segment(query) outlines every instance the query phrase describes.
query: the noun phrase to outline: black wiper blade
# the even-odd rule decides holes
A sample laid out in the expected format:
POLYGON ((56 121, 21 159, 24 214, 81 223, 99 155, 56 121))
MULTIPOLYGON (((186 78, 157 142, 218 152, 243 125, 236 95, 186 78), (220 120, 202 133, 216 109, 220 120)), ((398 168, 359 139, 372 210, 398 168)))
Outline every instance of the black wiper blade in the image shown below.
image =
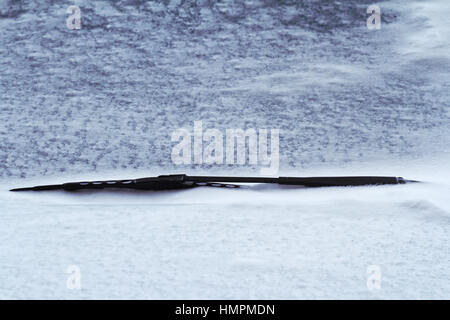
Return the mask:
POLYGON ((62 183, 64 184, 38 186, 32 187, 11 189, 10 191, 31 191, 60 190, 71 191, 87 189, 96 189, 115 188, 126 189, 149 190, 163 190, 184 189, 202 186, 233 188, 240 187, 234 183, 264 183, 286 185, 293 185, 309 187, 329 187, 352 186, 383 185, 388 185, 403 184, 413 182, 419 182, 414 180, 406 180, 401 177, 377 176, 352 176, 330 177, 277 177, 273 178, 267 177, 238 177, 216 176, 190 176, 183 174, 177 174, 173 175, 161 175, 156 177, 152 177, 124 180, 88 181, 62 183))

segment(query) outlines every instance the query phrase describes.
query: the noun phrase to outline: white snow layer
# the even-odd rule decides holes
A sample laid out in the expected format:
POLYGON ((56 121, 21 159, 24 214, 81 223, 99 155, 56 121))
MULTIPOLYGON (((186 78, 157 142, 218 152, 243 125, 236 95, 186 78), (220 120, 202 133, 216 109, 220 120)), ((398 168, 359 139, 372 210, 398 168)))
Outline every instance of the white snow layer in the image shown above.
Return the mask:
MULTIPOLYGON (((450 287, 448 272, 450 268, 450 244, 449 161, 431 165, 408 164, 407 168, 396 166, 383 170, 387 173, 401 172, 407 177, 425 180, 423 184, 376 187, 308 189, 252 186, 245 189, 202 188, 173 192, 76 192, 11 193, 4 190, 0 193, 2 210, 0 214, 0 298, 82 298, 191 299, 358 298, 368 299, 403 298, 448 298, 450 287), (74 265, 80 268, 80 289, 67 289, 67 268, 74 265), (380 269, 378 290, 367 286, 369 265, 380 269)), ((343 170, 342 174, 365 174, 356 168, 343 170)), ((331 174, 324 170, 313 174, 331 174)), ((377 173, 382 166, 377 166, 372 172, 377 173)))

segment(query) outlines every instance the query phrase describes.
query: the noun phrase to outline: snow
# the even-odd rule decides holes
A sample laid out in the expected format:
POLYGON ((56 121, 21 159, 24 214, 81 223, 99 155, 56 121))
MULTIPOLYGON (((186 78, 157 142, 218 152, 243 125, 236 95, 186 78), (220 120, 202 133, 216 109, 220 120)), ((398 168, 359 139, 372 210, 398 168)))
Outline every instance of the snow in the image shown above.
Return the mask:
MULTIPOLYGON (((312 189, 253 185, 243 189, 202 188, 173 192, 77 192, 11 193, 4 190, 0 193, 2 207, 0 233, 1 297, 5 298, 194 299, 300 299, 335 298, 390 299, 447 298, 450 290, 450 282, 448 277, 450 244, 449 161, 439 165, 443 175, 421 164, 410 164, 409 168, 393 167, 392 171, 405 173, 405 177, 424 179, 424 184, 377 187, 312 189), (72 265, 79 266, 81 273, 81 290, 68 290, 66 269, 72 265), (373 291, 367 289, 367 266, 379 266, 381 273, 380 289, 373 291)), ((330 174, 324 169, 321 174, 330 174)))
POLYGON ((0 121, 0 299, 126 298, 183 299, 293 299, 344 298, 371 299, 432 299, 450 297, 450 235, 449 72, 448 3, 444 0, 414 2, 388 1, 380 3, 383 18, 381 31, 366 30, 366 1, 327 2, 323 1, 276 4, 262 0, 209 7, 207 0, 191 6, 173 1, 74 1, 82 10, 82 30, 71 31, 66 28, 67 3, 42 1, 0 1, 0 121), (181 127, 190 128, 201 119, 207 128, 280 128, 280 175, 306 176, 323 175, 391 175, 420 180, 426 183, 376 187, 311 189, 253 185, 237 190, 202 188, 172 192, 51 192, 11 193, 9 188, 71 181, 143 177, 174 173, 228 175, 258 175, 258 166, 177 166, 170 162, 170 133, 181 127), (81 289, 67 289, 68 267, 79 266, 81 273, 81 289), (367 285, 370 265, 381 269, 380 289, 370 290, 367 285))

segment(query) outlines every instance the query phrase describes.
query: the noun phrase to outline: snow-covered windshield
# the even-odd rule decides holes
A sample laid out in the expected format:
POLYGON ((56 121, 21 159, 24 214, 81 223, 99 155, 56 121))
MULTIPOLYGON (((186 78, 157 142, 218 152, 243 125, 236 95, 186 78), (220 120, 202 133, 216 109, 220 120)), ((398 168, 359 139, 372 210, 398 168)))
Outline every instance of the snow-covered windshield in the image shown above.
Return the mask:
POLYGON ((117 1, 24 1, 0 0, 0 247, 0 297, 155 298, 355 298, 449 298, 449 271, 450 112, 450 2, 446 0, 373 2, 368 0, 330 1, 215 0, 117 1), (6 191, 12 187, 95 179, 124 179, 173 173, 258 176, 389 175, 425 181, 423 185, 356 189, 298 190, 256 186, 241 191, 200 189, 150 195, 141 193, 13 194, 6 191), (73 263, 86 272, 86 290, 75 293, 59 283, 60 273, 73 263), (366 289, 366 266, 378 265, 387 279, 380 292, 366 289), (244 153, 228 148, 236 134, 244 134, 244 153), (122 290, 109 290, 113 280, 122 290))

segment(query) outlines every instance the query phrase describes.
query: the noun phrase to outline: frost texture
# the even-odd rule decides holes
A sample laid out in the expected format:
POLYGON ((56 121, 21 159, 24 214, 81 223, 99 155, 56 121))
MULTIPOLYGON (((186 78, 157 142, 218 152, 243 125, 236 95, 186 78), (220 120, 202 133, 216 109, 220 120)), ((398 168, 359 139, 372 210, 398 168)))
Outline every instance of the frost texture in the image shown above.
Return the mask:
MULTIPOLYGON (((343 163, 363 162, 392 157, 415 157, 440 150, 449 143, 448 132, 448 56, 433 57, 398 54, 397 47, 407 31, 404 27, 412 18, 407 15, 397 17, 397 8, 383 10, 383 29, 373 33, 365 27, 367 1, 348 1, 332 4, 328 1, 268 1, 75 1, 82 11, 82 30, 69 30, 66 26, 68 4, 58 1, 5 1, 1 7, 0 60, 2 72, 0 83, 2 125, 0 129, 0 176, 28 177, 62 172, 77 173, 119 169, 150 169, 168 172, 183 169, 170 162, 170 133, 178 127, 192 128, 193 120, 203 120, 205 127, 225 128, 281 128, 281 169, 310 168, 318 165, 337 166, 343 163)), ((422 16, 422 28, 427 27, 422 16)))

